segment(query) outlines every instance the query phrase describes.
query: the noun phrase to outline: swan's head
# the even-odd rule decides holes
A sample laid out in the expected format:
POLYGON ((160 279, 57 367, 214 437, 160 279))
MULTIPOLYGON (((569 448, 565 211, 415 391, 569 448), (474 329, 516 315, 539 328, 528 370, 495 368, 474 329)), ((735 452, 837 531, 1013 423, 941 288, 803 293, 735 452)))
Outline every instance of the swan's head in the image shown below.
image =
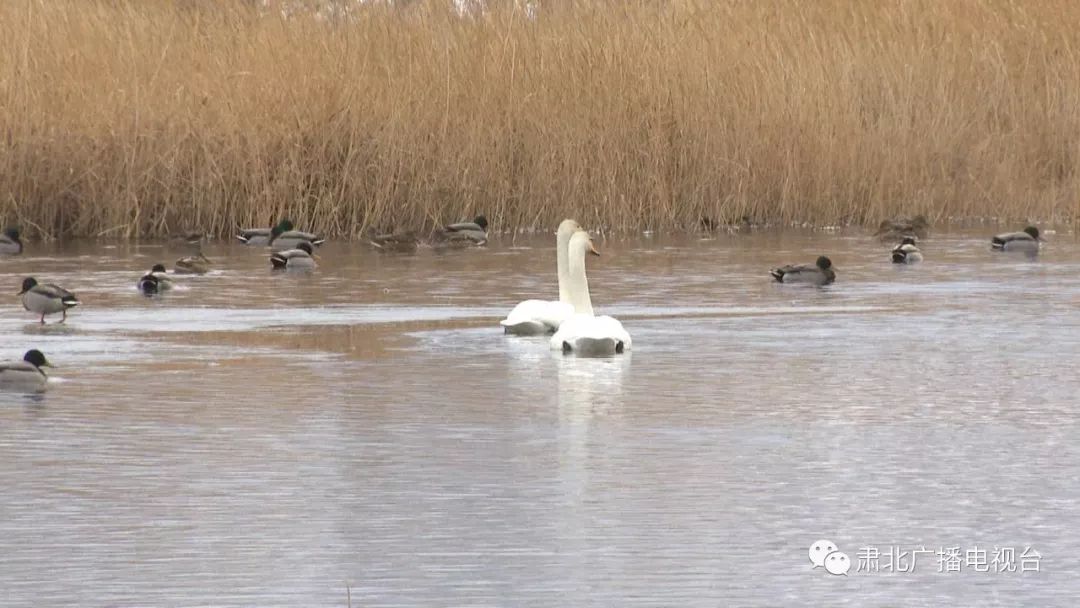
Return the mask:
POLYGON ((827 270, 832 267, 832 262, 828 257, 824 256, 820 256, 816 261, 816 265, 819 269, 823 270, 827 270))
POLYGON ((1038 241, 1040 237, 1040 233, 1037 227, 1032 226, 1028 226, 1030 227, 1025 228, 1023 232, 1029 235, 1038 241))
POLYGON ((570 251, 578 251, 583 257, 586 253, 598 256, 601 255, 593 243, 591 235, 586 230, 580 230, 575 232, 570 241, 569 246, 570 251))
POLYGON ((583 228, 573 219, 564 219, 560 224, 557 230, 557 234, 562 235, 572 235, 583 228))

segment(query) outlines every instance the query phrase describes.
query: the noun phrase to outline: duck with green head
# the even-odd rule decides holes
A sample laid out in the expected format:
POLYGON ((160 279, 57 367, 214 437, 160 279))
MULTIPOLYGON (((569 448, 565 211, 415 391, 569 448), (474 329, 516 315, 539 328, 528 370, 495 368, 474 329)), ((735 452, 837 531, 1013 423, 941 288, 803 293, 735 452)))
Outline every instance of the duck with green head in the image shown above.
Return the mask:
POLYGON ((283 251, 297 248, 300 243, 307 242, 314 248, 320 245, 326 240, 312 233, 295 230, 291 221, 285 220, 272 229, 269 244, 273 251, 283 251))
POLYGON ((40 350, 33 349, 26 352, 22 360, 18 361, 0 363, 0 390, 22 392, 44 392, 47 386, 48 377, 42 368, 52 366, 40 350))
POLYGON ((243 244, 254 246, 270 246, 275 250, 293 249, 300 241, 306 241, 315 246, 321 245, 325 239, 314 234, 296 230, 291 220, 286 219, 269 229, 244 229, 237 237, 243 244))
POLYGON ((836 275, 831 260, 825 256, 819 256, 814 264, 794 265, 789 265, 772 269, 769 274, 778 282, 785 283, 801 283, 820 286, 828 285, 835 281, 836 275))
POLYGON ((272 228, 250 228, 241 230, 235 237, 244 245, 253 246, 265 246, 269 244, 272 228))
POLYGON ((1031 255, 1038 253, 1041 241, 1040 232, 1035 226, 1028 226, 1022 232, 1003 233, 992 237, 991 246, 993 250, 1002 251, 1013 251, 1026 253, 1031 255))
POLYGON ((34 277, 29 277, 23 280, 21 291, 16 295, 20 296, 25 309, 41 315, 41 324, 45 324, 45 316, 50 314, 63 313, 60 323, 66 322, 66 311, 80 304, 78 298, 71 292, 54 284, 39 284, 34 277))
POLYGON ((170 290, 173 288, 173 281, 167 276, 164 264, 155 264, 152 268, 150 272, 142 276, 137 283, 137 287, 142 294, 148 297, 158 295, 170 290))
POLYGON ((273 270, 307 271, 314 270, 317 266, 311 243, 307 241, 302 241, 297 244, 296 248, 277 251, 271 254, 270 259, 273 270))
POLYGON ((915 237, 905 237, 902 242, 893 248, 891 252, 891 259, 894 264, 911 264, 923 261, 923 255, 917 246, 915 237))
POLYGON ((170 243, 181 245, 199 245, 207 237, 202 231, 185 230, 169 236, 170 243))
POLYGON ((433 245, 444 247, 465 247, 486 245, 487 241, 486 229, 489 225, 487 218, 483 215, 477 215, 473 221, 460 222, 447 225, 436 232, 433 245))
POLYGON ((18 229, 13 227, 9 227, 0 234, 0 255, 18 255, 23 253, 23 244, 20 238, 20 233, 18 229))

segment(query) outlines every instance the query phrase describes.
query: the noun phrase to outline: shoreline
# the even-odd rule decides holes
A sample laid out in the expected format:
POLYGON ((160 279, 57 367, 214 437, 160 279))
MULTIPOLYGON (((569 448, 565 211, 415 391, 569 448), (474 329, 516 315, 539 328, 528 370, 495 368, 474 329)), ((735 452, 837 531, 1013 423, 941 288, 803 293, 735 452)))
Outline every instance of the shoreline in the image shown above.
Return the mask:
MULTIPOLYGON (((865 238, 887 243, 899 240, 899 235, 878 235, 874 226, 860 224, 812 225, 805 223, 793 223, 784 225, 764 223, 750 226, 740 225, 722 225, 710 230, 699 228, 665 229, 607 230, 600 227, 585 227, 594 235, 605 240, 626 241, 645 238, 685 238, 708 239, 723 237, 744 237, 752 235, 770 235, 774 236, 815 234, 865 238)), ((941 224, 931 224, 928 235, 918 241, 931 241, 940 236, 944 237, 974 233, 986 235, 987 239, 998 233, 1022 229, 1026 225, 1035 225, 1046 235, 1056 235, 1074 238, 1080 236, 1080 226, 1070 222, 1011 222, 985 218, 958 220, 941 224)), ((114 237, 103 235, 69 235, 64 237, 41 239, 23 239, 25 243, 45 243, 53 246, 71 244, 99 243, 113 246, 130 245, 160 246, 180 250, 197 248, 196 243, 186 243, 169 236, 114 237)), ((555 226, 550 229, 487 230, 492 243, 513 243, 518 239, 545 239, 555 234, 555 226)), ((223 235, 205 235, 200 243, 206 245, 235 245, 245 247, 231 232, 223 235)), ((326 242, 350 245, 368 245, 368 238, 362 235, 330 236, 326 242)), ((416 233, 424 241, 430 236, 426 231, 416 233)), ((401 252, 390 252, 389 255, 409 255, 401 252)), ((264 247, 249 247, 261 251, 264 247)))

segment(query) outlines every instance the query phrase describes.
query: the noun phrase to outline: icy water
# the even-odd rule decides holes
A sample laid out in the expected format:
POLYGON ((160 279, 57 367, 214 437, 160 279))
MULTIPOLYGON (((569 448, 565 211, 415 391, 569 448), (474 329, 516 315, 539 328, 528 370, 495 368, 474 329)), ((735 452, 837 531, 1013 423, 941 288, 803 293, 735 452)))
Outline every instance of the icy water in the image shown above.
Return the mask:
POLYGON ((393 256, 338 242, 323 247, 321 269, 311 276, 271 275, 263 250, 208 245, 216 270, 159 299, 144 299, 133 289, 137 277, 155 261, 170 263, 183 252, 164 247, 82 243, 1 260, 0 357, 14 359, 36 346, 58 366, 45 396, 0 395, 0 606, 348 606, 436 606, 1018 605, 1071 605, 1080 593, 1080 417, 1080 246, 1071 234, 1052 234, 1039 261, 989 252, 987 231, 936 235, 923 243, 927 262, 907 269, 889 264, 887 247, 864 235, 817 233, 596 241, 604 256, 589 259, 594 305, 621 318, 635 340, 633 353, 613 359, 577 359, 548 351, 546 340, 506 337, 496 322, 520 298, 555 296, 553 238, 499 239, 485 250, 393 256), (13 296, 26 275, 67 286, 84 300, 65 325, 39 326, 13 296), (825 289, 776 285, 766 274, 771 265, 811 261, 821 252, 833 257, 839 282, 825 289), (852 560, 846 577, 813 567, 807 551, 819 538, 831 541, 852 560), (954 546, 962 552, 961 572, 938 572, 956 563, 935 554, 954 546), (922 550, 914 564, 890 562, 886 555, 922 550))

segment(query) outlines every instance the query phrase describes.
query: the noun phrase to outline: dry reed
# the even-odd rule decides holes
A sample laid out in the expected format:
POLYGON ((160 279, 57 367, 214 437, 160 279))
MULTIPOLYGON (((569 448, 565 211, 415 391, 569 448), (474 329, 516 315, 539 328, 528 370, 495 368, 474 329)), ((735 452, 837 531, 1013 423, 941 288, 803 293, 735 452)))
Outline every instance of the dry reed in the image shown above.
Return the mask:
POLYGON ((288 215, 299 225, 335 236, 354 236, 367 227, 425 227, 484 211, 502 230, 554 226, 564 215, 609 230, 694 227, 702 216, 814 223, 870 223, 897 213, 925 213, 935 220, 964 217, 1074 221, 1080 205, 1080 5, 1068 0, 917 0, 789 2, 785 0, 554 1, 541 4, 532 17, 511 1, 461 16, 444 1, 354 4, 347 15, 328 18, 301 9, 288 16, 238 0, 11 0, 0 4, 0 224, 18 224, 45 237, 107 235, 136 238, 196 227, 219 235, 288 215))

